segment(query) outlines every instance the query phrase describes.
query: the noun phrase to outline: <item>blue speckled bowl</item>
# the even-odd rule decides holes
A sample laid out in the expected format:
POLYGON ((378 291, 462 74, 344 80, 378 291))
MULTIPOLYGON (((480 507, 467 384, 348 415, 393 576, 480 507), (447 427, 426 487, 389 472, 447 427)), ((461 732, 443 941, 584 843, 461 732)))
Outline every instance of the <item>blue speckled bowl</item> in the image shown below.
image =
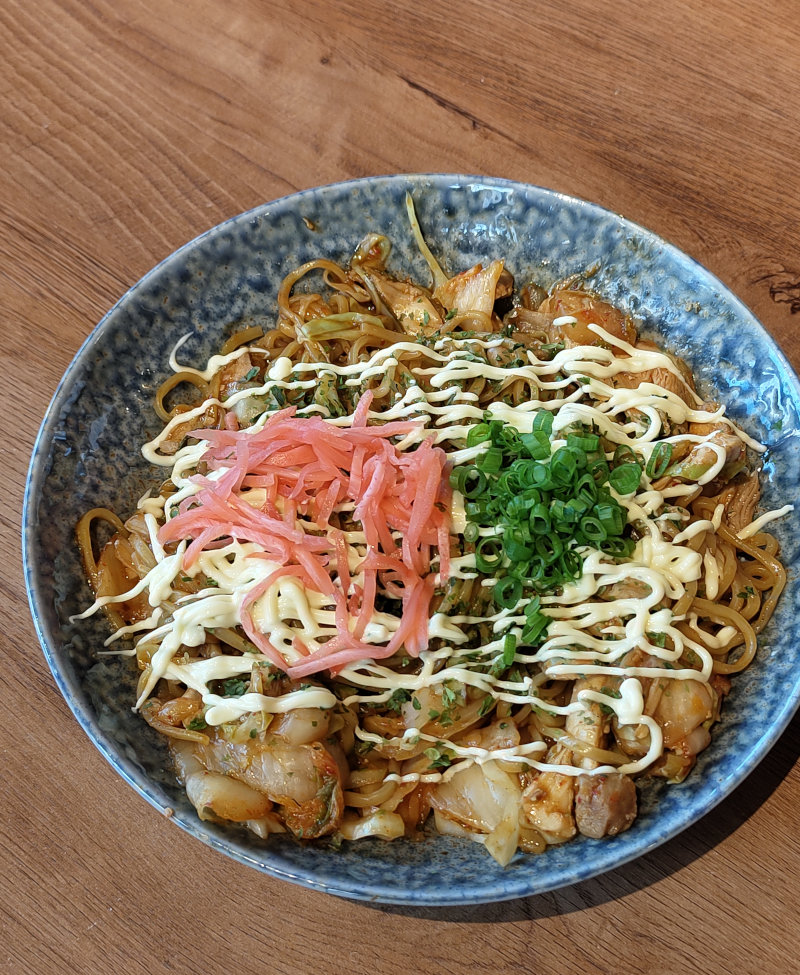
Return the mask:
POLYGON ((199 363, 220 346, 232 323, 273 315, 278 284, 286 271, 318 255, 345 262, 365 232, 380 231, 394 240, 393 267, 427 282, 427 269, 412 243, 402 201, 407 189, 413 192, 420 220, 432 250, 451 273, 499 255, 521 282, 529 276, 545 284, 598 263, 594 286, 610 300, 629 310, 691 363, 703 386, 729 405, 730 414, 769 448, 765 465, 764 506, 774 508, 795 497, 800 479, 800 388, 783 355, 747 309, 711 274, 657 236, 599 207, 540 188, 494 179, 444 175, 369 178, 308 191, 265 205, 222 224, 177 251, 134 286, 92 332, 64 376, 42 426, 31 461, 24 511, 24 558, 31 608, 41 643, 57 683, 87 734, 116 770, 158 809, 174 809, 173 822, 218 850, 270 874, 328 893, 387 903, 433 905, 481 903, 539 893, 592 877, 656 847, 710 810, 755 767, 784 728, 798 705, 800 674, 796 661, 800 591, 794 586, 800 536, 797 512, 776 526, 791 579, 753 666, 737 678, 712 744, 684 786, 643 788, 640 815, 632 830, 605 842, 582 839, 537 857, 519 855, 503 870, 477 845, 438 837, 423 843, 363 841, 336 852, 273 837, 269 842, 199 822, 168 770, 162 740, 130 712, 135 677, 125 659, 99 662, 95 654, 108 630, 100 617, 72 626, 67 619, 91 601, 72 539, 78 515, 98 504, 126 513, 155 478, 136 448, 160 427, 151 405, 152 392, 167 372, 167 356, 180 335, 193 333, 181 360, 199 363))

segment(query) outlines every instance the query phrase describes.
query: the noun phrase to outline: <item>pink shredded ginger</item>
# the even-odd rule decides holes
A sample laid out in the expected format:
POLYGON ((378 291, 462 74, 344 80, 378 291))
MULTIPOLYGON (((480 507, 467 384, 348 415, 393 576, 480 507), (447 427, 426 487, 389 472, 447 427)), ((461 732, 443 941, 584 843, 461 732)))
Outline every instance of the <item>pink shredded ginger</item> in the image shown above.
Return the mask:
POLYGON ((323 670, 337 670, 354 660, 387 658, 401 648, 414 657, 428 646, 428 623, 436 576, 430 566, 437 552, 441 579, 449 577, 449 489, 446 453, 426 439, 415 450, 401 451, 390 441, 420 428, 413 420, 366 425, 372 393, 362 395, 350 427, 338 428, 318 417, 296 417, 294 407, 278 411, 255 434, 235 429, 194 431, 191 435, 210 444, 202 459, 210 470, 225 469, 217 481, 201 474, 193 477, 201 490, 180 504, 178 512, 158 532, 161 544, 189 538, 183 566, 188 570, 204 550, 218 547, 231 539, 254 543, 261 549, 259 556, 279 563, 280 567, 249 592, 242 605, 242 625, 250 640, 279 667, 296 679, 323 670), (292 646, 306 657, 290 666, 252 619, 250 608, 281 576, 296 576, 306 588, 326 595, 335 608, 336 634, 313 653, 297 637, 292 646), (366 540, 366 555, 357 571, 363 574, 363 586, 354 584, 348 563, 348 545, 343 533, 328 523, 337 505, 354 504, 353 519, 360 523, 366 540), (363 643, 364 632, 373 614, 378 587, 402 603, 401 624, 386 644, 363 643), (263 488, 267 499, 258 509, 240 496, 251 488, 263 488))

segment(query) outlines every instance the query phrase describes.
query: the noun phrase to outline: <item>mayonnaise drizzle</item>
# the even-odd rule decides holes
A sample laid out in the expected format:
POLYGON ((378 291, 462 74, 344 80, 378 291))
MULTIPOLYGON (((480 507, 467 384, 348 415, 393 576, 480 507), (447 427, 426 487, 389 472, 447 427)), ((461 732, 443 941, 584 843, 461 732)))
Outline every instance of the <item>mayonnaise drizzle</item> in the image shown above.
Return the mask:
MULTIPOLYGON (((463 384, 478 378, 497 385, 497 398, 487 411, 522 432, 530 431, 538 409, 552 411, 554 448, 560 444, 559 433, 576 422, 592 425, 614 444, 627 444, 647 459, 658 440, 707 445, 716 457, 698 483, 709 483, 725 465, 726 449, 707 435, 661 436, 664 417, 672 424, 717 423, 756 452, 765 449, 724 416, 724 409, 705 410, 699 397, 686 387, 693 404, 647 380, 631 390, 610 383, 617 374, 664 370, 684 381, 676 362, 663 352, 635 347, 592 324, 605 346, 567 347, 546 362, 527 349, 522 364, 494 365, 474 353, 500 347, 504 339, 441 338, 433 348, 405 340, 374 352, 367 361, 343 365, 297 362, 281 356, 271 363, 262 385, 238 391, 223 402, 212 398, 171 420, 154 440, 142 447, 146 460, 170 469, 176 492, 168 497, 141 499, 157 566, 126 594, 99 597, 80 619, 111 603, 125 601, 146 590, 154 613, 146 620, 123 628, 107 641, 149 630, 141 639, 153 645, 150 674, 136 704, 140 708, 161 678, 179 681, 202 694, 208 724, 219 724, 250 712, 277 712, 299 707, 333 707, 337 700, 329 690, 315 685, 278 698, 249 693, 235 699, 210 692, 210 682, 249 673, 260 653, 184 660, 181 647, 200 647, 215 628, 240 626, 243 599, 277 566, 262 558, 249 558, 257 547, 238 543, 203 553, 188 574, 215 582, 190 597, 175 588, 186 542, 168 556, 156 539, 158 526, 180 502, 199 490, 191 478, 207 445, 191 443, 169 456, 158 449, 178 428, 216 404, 226 409, 274 390, 311 390, 328 374, 356 389, 402 361, 415 379, 388 408, 369 415, 377 421, 417 419, 419 426, 397 443, 400 450, 415 446, 427 437, 446 446, 455 464, 473 460, 485 447, 466 448, 466 433, 485 413, 463 384), (503 389, 520 380, 529 393, 517 406, 502 402, 503 389)), ((521 637, 524 603, 490 617, 434 614, 429 623, 429 637, 441 641, 440 649, 422 652, 418 674, 401 674, 370 659, 347 665, 339 678, 358 690, 343 703, 385 702, 395 690, 415 691, 452 681, 511 704, 528 704, 546 713, 562 715, 583 711, 593 702, 610 707, 620 724, 645 725, 651 737, 647 756, 613 769, 636 773, 661 754, 662 738, 658 724, 645 713, 640 677, 709 680, 713 660, 703 645, 690 639, 675 625, 682 621, 661 603, 682 597, 687 583, 703 580, 710 600, 717 594, 719 570, 714 559, 686 545, 698 532, 718 529, 722 506, 712 518, 689 525, 671 539, 662 533, 665 516, 654 517, 668 500, 693 493, 694 485, 675 484, 656 491, 645 476, 637 494, 617 499, 645 530, 630 560, 620 565, 607 561, 600 551, 585 550, 582 577, 541 602, 551 621, 546 642, 533 653, 518 644, 517 663, 541 665, 537 675, 510 682, 485 672, 485 666, 501 653, 506 632, 521 637), (570 679, 595 674, 621 677, 618 698, 584 689, 571 704, 559 707, 536 693, 542 683, 554 677, 570 679), (495 638, 477 649, 461 650, 477 623, 490 623, 495 638), (696 653, 697 669, 674 667, 687 648, 696 653), (649 662, 646 666, 625 665, 624 658, 638 648, 649 662), (608 587, 636 587, 633 595, 608 598, 608 587), (669 636, 672 647, 665 649, 653 634, 669 636)), ((290 664, 298 657, 291 643, 296 635, 313 651, 337 632, 333 608, 320 593, 307 590, 295 577, 282 577, 256 603, 252 618, 290 664)), ((447 741, 447 748, 464 763, 500 759, 575 776, 586 770, 542 762, 543 741, 496 749, 464 748, 447 741)), ((204 371, 178 365, 176 356, 188 335, 174 348, 169 365, 209 381, 220 368, 249 351, 247 347, 210 359, 204 371)), ((400 623, 396 615, 375 612, 363 640, 377 644, 387 641, 400 623)), ((351 531, 349 559, 355 582, 366 548, 362 533, 351 531)), ((474 555, 451 559, 451 577, 467 579, 477 576, 474 555)), ((297 409, 298 415, 319 413, 333 426, 349 426, 353 416, 333 417, 319 402, 297 409)), ((789 505, 761 516, 738 534, 744 539, 793 508, 789 505)), ((453 534, 466 527, 463 498, 455 492, 451 509, 453 534)), ((406 731, 399 744, 429 739, 413 728, 406 731)), ((364 742, 385 740, 359 728, 357 734, 364 742)), ((269 414, 264 412, 248 430, 260 430, 269 414)), ((439 772, 417 777, 435 781, 439 772)), ((602 764, 592 774, 613 768, 602 764)))

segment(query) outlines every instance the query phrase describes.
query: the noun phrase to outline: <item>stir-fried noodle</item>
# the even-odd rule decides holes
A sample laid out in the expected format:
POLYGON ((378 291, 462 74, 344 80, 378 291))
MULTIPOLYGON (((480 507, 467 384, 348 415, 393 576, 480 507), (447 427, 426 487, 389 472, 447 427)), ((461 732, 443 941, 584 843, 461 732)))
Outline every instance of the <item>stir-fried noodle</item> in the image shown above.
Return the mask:
POLYGON ((756 518, 759 446, 727 418, 721 405, 700 400, 686 364, 638 337, 634 321, 572 280, 548 291, 530 283, 517 290, 501 259, 448 278, 424 245, 409 203, 412 226, 433 274, 433 289, 387 275, 388 240, 373 234, 361 243, 348 268, 320 258, 292 271, 282 283, 274 329, 249 328, 235 334, 202 371, 177 364, 154 398, 164 429, 143 453, 167 478, 124 524, 106 508, 89 511, 78 526, 78 541, 96 601, 83 617, 103 607, 115 628, 108 652, 135 655, 140 671, 137 707, 149 725, 167 737, 179 775, 200 817, 244 824, 261 836, 286 831, 304 839, 414 836, 431 820, 438 831, 479 840, 503 864, 519 849, 534 853, 579 834, 598 837, 626 830, 636 816, 636 777, 682 781, 706 746, 733 674, 750 664, 785 581, 776 541, 763 527, 787 508, 756 518), (92 525, 100 519, 112 524, 113 539, 95 556, 92 525), (174 387, 188 384, 196 389, 196 406, 169 405, 174 387))

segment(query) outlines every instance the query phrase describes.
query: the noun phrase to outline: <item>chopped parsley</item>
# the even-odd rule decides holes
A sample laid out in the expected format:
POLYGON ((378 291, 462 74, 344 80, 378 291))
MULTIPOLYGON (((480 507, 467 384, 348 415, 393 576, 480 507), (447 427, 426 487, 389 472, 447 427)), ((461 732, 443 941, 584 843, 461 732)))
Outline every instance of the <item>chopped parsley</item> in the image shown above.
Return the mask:
POLYGON ((453 689, 445 685, 443 685, 441 694, 443 703, 446 709, 452 708, 457 702, 458 696, 453 689))
POLYGON ((444 769, 449 767, 452 763, 452 759, 443 748, 441 743, 437 743, 436 747, 430 747, 424 750, 424 754, 430 761, 429 769, 444 769))
POLYGON ((398 713, 402 710, 402 705, 411 699, 411 692, 404 688, 397 688, 391 695, 386 702, 387 709, 394 711, 398 713))
POLYGON ((248 688, 248 682, 240 678, 228 678, 223 681, 223 694, 227 697, 239 697, 245 694, 248 688))
POLYGON ((487 694, 481 703, 478 713, 478 717, 484 717, 492 708, 495 700, 491 694, 487 694))

